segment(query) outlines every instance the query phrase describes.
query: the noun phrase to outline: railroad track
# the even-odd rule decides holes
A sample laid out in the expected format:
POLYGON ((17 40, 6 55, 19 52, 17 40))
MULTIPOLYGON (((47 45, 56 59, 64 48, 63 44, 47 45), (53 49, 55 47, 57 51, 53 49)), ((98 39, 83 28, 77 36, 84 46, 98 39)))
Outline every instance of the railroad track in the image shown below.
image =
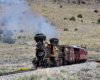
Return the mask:
POLYGON ((100 60, 88 60, 85 62, 95 62, 100 63, 100 60))
POLYGON ((0 74, 0 76, 5 76, 13 74, 21 73, 31 71, 37 70, 35 69, 27 69, 29 70, 17 71, 5 73, 0 74))
MULTIPOLYGON (((8 75, 20 73, 32 71, 37 70, 35 69, 30 69, 22 71, 17 71, 5 73, 0 74, 0 76, 7 76, 8 75)), ((100 60, 88 60, 85 62, 95 62, 100 63, 100 60)))

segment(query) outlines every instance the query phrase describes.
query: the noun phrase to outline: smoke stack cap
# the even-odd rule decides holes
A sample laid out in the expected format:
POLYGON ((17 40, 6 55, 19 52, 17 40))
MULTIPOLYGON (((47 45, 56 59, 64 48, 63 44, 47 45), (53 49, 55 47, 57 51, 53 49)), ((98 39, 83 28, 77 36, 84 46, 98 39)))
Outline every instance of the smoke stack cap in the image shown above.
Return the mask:
POLYGON ((40 41, 42 42, 46 40, 46 36, 44 34, 40 33, 41 34, 36 34, 34 38, 37 43, 40 41))
POLYGON ((60 40, 56 38, 52 38, 49 40, 51 44, 56 44, 57 45, 59 41, 60 40))

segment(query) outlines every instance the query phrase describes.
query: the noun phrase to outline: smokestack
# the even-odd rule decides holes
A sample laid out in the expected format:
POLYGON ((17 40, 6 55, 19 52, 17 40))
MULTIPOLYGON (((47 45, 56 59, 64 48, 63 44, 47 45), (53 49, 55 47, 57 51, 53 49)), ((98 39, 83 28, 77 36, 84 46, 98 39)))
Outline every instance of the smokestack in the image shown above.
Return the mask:
POLYGON ((40 33, 41 34, 36 34, 34 38, 34 39, 38 44, 39 41, 43 43, 42 44, 44 43, 42 42, 46 40, 46 36, 44 34, 40 33))
POLYGON ((56 38, 52 38, 49 40, 51 44, 57 45, 59 41, 60 40, 56 38))

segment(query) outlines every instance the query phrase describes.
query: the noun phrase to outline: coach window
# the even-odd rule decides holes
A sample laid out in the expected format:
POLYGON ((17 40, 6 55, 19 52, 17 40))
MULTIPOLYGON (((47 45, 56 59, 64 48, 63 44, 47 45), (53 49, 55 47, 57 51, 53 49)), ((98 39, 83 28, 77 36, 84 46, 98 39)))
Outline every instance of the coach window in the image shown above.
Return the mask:
POLYGON ((74 53, 78 53, 79 51, 79 49, 78 48, 74 48, 74 53))

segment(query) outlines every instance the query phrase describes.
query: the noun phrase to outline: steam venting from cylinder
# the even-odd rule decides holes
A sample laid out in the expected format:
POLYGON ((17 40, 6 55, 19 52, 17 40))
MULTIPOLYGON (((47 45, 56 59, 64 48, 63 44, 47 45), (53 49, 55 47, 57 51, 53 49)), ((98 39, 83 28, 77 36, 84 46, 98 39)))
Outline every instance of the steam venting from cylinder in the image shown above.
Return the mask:
POLYGON ((56 45, 59 43, 59 39, 55 38, 52 38, 49 40, 51 44, 56 45))

